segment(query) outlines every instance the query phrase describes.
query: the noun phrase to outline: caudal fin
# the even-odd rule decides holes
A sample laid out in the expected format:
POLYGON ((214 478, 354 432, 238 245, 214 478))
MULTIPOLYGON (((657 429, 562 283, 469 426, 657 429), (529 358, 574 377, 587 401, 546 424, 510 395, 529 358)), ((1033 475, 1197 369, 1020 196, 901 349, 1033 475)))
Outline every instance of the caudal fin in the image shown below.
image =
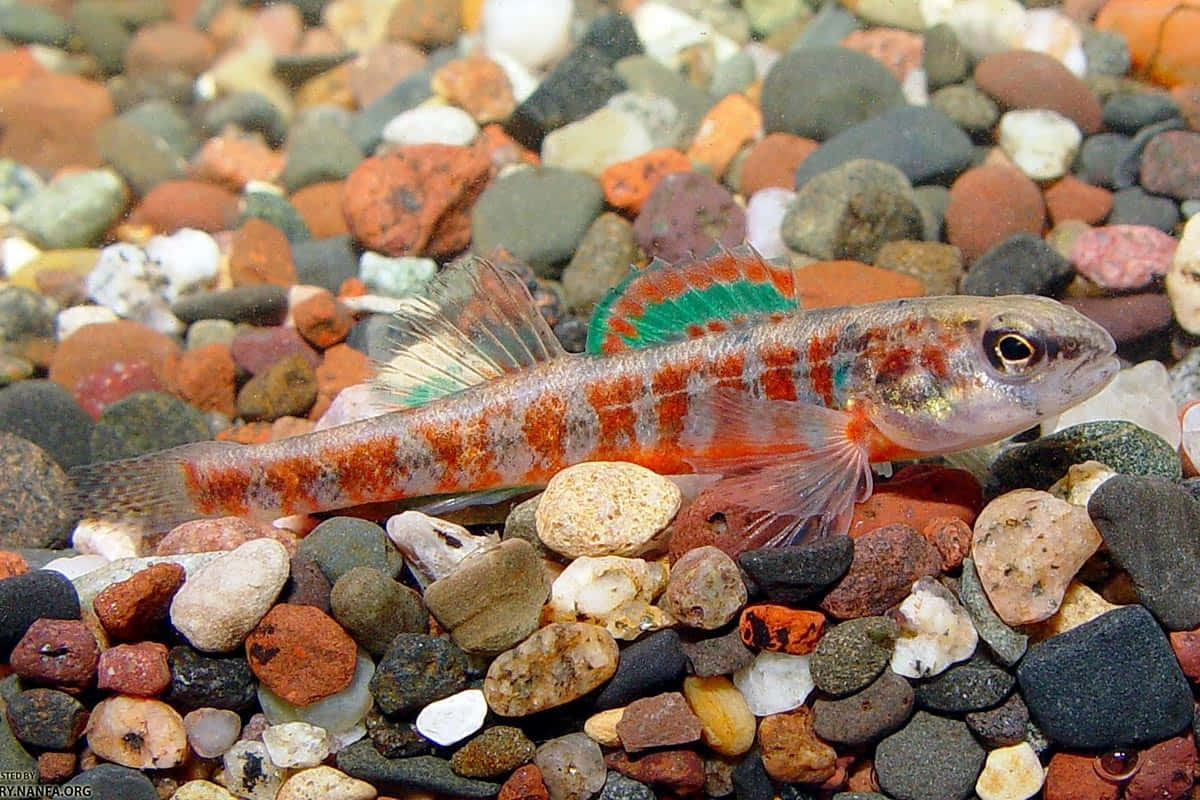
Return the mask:
POLYGON ((71 508, 75 520, 103 520, 134 526, 148 532, 162 532, 181 522, 201 516, 187 490, 184 467, 187 459, 195 454, 195 445, 184 446, 128 459, 84 465, 70 469, 68 476, 73 485, 71 508))

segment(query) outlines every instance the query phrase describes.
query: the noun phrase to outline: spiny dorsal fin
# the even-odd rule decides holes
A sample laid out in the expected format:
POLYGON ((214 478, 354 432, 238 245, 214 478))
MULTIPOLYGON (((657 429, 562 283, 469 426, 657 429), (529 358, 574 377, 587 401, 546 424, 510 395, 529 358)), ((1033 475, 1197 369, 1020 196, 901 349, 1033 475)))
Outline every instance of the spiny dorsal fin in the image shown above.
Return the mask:
POLYGON ((748 245, 730 250, 722 249, 704 259, 673 263, 656 260, 644 269, 633 271, 597 305, 589 327, 586 350, 591 353, 605 353, 666 343, 725 329, 763 315, 791 311, 799 307, 792 268, 771 265, 748 245))
POLYGON ((437 275, 423 294, 403 298, 393 318, 388 340, 393 355, 380 365, 375 388, 401 407, 412 407, 559 356, 565 352, 536 307, 526 286, 517 276, 477 257, 450 265, 437 275))

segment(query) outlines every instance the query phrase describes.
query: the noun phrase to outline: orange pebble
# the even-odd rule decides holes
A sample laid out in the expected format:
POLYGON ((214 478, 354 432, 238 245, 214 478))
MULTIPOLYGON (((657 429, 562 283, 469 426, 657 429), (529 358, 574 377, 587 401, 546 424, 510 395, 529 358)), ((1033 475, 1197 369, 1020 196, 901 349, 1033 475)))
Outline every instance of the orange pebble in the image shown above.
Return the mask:
POLYGON ((1095 26, 1098 30, 1114 30, 1123 34, 1127 41, 1134 70, 1156 82, 1169 87, 1187 83, 1200 82, 1200 48, 1195 47, 1200 38, 1200 0, 1110 0, 1096 15, 1095 26))
POLYGON ((824 630, 825 618, 821 612, 811 610, 793 609, 786 606, 773 604, 756 604, 747 607, 742 611, 739 622, 740 639, 747 645, 758 649, 800 655, 813 652, 824 630))
POLYGON ((15 576, 29 571, 29 566, 25 559, 17 552, 0 550, 0 579, 15 576))
POLYGON ((715 178, 723 175, 734 157, 743 146, 754 139, 761 133, 762 121, 761 113, 755 104, 741 94, 734 93, 725 96, 706 112, 702 119, 697 133, 686 153, 692 161, 707 166, 715 178))
POLYGON ((606 200, 611 206, 636 214, 641 210, 642 205, 662 177, 672 173, 692 170, 692 164, 688 157, 674 149, 665 148, 651 151, 635 158, 611 165, 604 170, 600 177, 606 200))

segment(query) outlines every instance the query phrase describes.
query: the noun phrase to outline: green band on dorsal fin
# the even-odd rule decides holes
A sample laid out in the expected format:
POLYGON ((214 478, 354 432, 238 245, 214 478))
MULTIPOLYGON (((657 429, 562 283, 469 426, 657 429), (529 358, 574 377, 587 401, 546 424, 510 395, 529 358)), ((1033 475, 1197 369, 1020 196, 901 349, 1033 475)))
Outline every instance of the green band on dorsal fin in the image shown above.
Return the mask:
POLYGON ((381 365, 373 385, 391 403, 410 408, 565 354, 561 345, 537 309, 524 282, 514 274, 478 257, 447 266, 429 285, 423 295, 406 296, 393 316, 388 342, 392 354, 381 365))
POLYGON ((607 294, 596 307, 589 328, 586 350, 591 353, 606 353, 667 343, 722 330, 760 316, 799 309, 792 268, 771 265, 747 245, 731 250, 721 250, 701 260, 692 260, 673 264, 656 260, 644 269, 633 271, 607 294))

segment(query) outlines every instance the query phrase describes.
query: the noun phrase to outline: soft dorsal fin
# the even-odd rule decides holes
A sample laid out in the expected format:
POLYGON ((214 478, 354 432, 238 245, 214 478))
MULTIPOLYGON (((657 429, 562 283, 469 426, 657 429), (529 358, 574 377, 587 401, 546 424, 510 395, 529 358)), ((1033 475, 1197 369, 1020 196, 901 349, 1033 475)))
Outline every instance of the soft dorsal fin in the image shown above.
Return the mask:
POLYGON ((597 305, 590 324, 586 350, 591 353, 610 352, 665 343, 701 335, 745 322, 755 317, 794 310, 800 306, 791 267, 772 266, 748 245, 730 250, 723 249, 703 259, 674 263, 655 260, 644 269, 633 271, 597 305))
POLYGON ((424 293, 403 298, 393 318, 388 340, 392 354, 381 366, 375 381, 375 388, 401 407, 413 407, 566 353, 533 302, 527 286, 517 276, 479 257, 449 265, 431 281, 424 293))

